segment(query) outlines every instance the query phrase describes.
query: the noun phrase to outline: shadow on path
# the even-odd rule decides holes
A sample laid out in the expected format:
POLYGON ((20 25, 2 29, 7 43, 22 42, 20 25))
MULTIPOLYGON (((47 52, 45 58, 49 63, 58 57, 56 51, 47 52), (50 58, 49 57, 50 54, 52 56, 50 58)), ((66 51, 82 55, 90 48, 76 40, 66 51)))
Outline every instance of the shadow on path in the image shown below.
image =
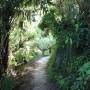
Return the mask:
POLYGON ((51 82, 48 78, 46 70, 46 67, 49 57, 43 57, 41 58, 33 63, 33 64, 26 68, 28 72, 28 74, 24 77, 23 82, 17 89, 18 90, 59 90, 54 83, 51 82))

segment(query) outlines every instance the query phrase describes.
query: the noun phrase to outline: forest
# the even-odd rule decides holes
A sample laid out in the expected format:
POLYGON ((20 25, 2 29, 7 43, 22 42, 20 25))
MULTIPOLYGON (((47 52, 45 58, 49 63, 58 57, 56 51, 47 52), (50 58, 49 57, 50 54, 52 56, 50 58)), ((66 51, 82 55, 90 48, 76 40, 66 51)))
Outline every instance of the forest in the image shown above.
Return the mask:
POLYGON ((90 32, 90 0, 0 0, 0 90, 54 90, 89 90, 90 86, 90 32))

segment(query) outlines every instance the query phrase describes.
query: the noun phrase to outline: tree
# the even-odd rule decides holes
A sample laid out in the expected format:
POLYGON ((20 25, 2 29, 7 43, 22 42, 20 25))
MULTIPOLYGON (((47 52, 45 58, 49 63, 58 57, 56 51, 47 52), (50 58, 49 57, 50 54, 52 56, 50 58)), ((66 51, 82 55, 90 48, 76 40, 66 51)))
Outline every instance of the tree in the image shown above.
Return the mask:
POLYGON ((1 28, 0 33, 0 66, 2 66, 2 68, 0 68, 1 73, 2 72, 5 72, 7 68, 8 57, 9 51, 8 52, 9 42, 9 32, 11 28, 12 22, 13 17, 15 13, 15 9, 18 7, 20 7, 21 3, 22 5, 25 0, 0 0, 0 17, 1 15, 0 20, 0 28, 1 26, 0 30, 1 28))

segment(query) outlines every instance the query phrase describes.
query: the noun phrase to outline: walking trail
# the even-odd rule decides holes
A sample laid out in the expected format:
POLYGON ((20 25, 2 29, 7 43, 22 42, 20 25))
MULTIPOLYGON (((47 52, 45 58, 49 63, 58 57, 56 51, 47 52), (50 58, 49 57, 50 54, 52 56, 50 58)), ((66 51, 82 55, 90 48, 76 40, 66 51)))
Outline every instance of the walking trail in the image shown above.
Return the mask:
POLYGON ((31 66, 27 67, 27 69, 29 73, 25 76, 23 81, 24 81, 22 85, 18 86, 20 87, 16 89, 19 90, 59 90, 54 83, 49 80, 47 74, 46 67, 49 57, 43 57, 33 63, 31 66))

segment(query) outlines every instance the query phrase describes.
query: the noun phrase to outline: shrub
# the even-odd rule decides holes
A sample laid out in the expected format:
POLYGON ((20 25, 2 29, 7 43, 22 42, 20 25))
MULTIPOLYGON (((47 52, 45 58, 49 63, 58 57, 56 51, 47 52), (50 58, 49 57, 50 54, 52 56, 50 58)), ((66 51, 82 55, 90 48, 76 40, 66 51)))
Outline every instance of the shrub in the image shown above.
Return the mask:
POLYGON ((2 78, 0 82, 0 90, 11 90, 15 87, 16 83, 15 82, 11 77, 7 76, 6 76, 2 78))
POLYGON ((49 60, 48 65, 48 73, 50 78, 56 80, 56 78, 58 75, 55 64, 56 60, 56 55, 58 50, 58 46, 54 45, 52 48, 52 53, 49 60))
POLYGON ((54 46, 55 42, 55 38, 54 40, 52 36, 49 36, 47 37, 36 38, 35 43, 36 41, 37 48, 38 46, 41 50, 45 50, 43 49, 47 50, 52 47, 53 44, 54 46))

